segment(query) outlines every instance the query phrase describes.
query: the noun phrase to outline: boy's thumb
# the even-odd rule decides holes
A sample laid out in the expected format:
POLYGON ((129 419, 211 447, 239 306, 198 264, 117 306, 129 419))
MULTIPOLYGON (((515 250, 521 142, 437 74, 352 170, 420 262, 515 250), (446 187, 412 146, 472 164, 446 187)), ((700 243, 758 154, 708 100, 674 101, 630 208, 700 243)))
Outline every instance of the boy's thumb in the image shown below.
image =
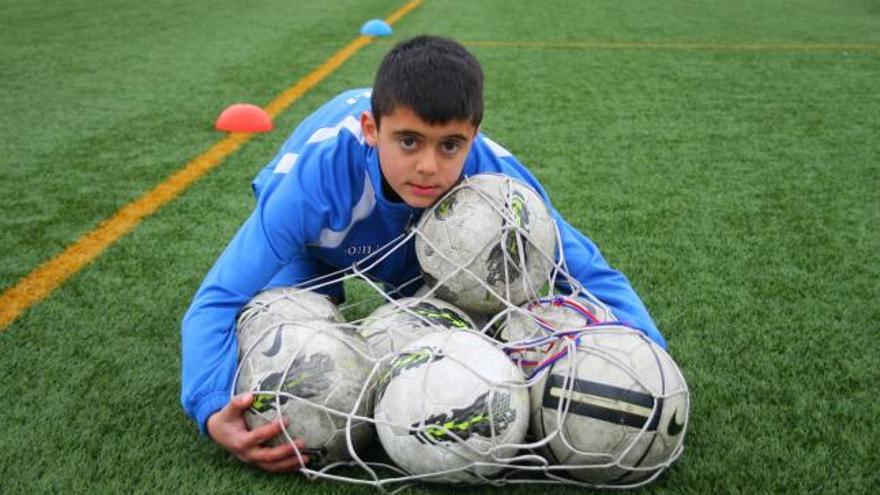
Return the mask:
POLYGON ((252 393, 244 393, 233 397, 230 403, 234 409, 241 411, 246 410, 252 403, 254 398, 252 393))

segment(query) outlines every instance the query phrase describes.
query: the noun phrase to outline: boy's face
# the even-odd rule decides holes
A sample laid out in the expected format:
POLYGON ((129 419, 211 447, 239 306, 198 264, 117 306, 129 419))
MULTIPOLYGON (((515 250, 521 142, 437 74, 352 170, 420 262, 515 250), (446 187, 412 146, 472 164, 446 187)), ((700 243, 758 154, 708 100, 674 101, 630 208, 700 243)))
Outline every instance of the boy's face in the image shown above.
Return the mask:
POLYGON ((470 120, 455 120, 444 124, 432 125, 425 122, 408 107, 398 107, 392 112, 381 117, 381 128, 377 128, 371 112, 364 112, 361 117, 361 124, 367 144, 377 147, 382 173, 393 190, 411 207, 428 208, 457 183, 476 134, 477 129, 470 120))

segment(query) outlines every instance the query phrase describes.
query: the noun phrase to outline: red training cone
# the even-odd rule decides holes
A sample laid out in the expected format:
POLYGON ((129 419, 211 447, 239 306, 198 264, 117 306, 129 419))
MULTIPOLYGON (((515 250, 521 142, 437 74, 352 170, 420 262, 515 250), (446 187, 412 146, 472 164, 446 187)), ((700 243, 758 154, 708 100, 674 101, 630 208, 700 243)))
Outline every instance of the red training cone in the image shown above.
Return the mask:
POLYGON ((256 105, 239 103, 228 107, 219 115, 214 126, 218 130, 232 132, 265 132, 273 130, 273 124, 271 119, 266 111, 256 105))

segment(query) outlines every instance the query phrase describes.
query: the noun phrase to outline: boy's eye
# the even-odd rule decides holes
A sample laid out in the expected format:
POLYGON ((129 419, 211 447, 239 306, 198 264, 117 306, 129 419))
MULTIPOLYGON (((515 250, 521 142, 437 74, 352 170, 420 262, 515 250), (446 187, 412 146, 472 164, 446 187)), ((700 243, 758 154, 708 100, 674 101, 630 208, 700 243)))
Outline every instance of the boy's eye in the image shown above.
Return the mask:
POLYGON ((454 154, 460 149, 461 145, 458 141, 445 141, 441 143, 441 148, 444 153, 449 154, 454 154))
POLYGON ((399 141, 402 148, 406 150, 411 150, 415 149, 418 143, 416 137, 406 136, 399 139, 399 141))

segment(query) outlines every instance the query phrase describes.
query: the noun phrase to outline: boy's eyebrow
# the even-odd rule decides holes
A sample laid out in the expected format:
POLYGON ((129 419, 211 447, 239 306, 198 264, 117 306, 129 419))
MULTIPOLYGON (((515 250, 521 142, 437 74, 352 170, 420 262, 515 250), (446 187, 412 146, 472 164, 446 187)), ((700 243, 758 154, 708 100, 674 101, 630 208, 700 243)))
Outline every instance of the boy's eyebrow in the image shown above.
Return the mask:
POLYGON ((407 136, 424 137, 424 135, 416 131, 408 129, 403 129, 399 130, 392 131, 392 136, 397 137, 407 136))
MULTIPOLYGON (((403 129, 399 130, 392 131, 392 137, 418 137, 422 138, 425 137, 423 134, 417 131, 408 129, 403 129)), ((459 133, 455 133, 450 135, 444 136, 440 139, 445 140, 451 140, 466 141, 469 139, 463 134, 459 133)))

